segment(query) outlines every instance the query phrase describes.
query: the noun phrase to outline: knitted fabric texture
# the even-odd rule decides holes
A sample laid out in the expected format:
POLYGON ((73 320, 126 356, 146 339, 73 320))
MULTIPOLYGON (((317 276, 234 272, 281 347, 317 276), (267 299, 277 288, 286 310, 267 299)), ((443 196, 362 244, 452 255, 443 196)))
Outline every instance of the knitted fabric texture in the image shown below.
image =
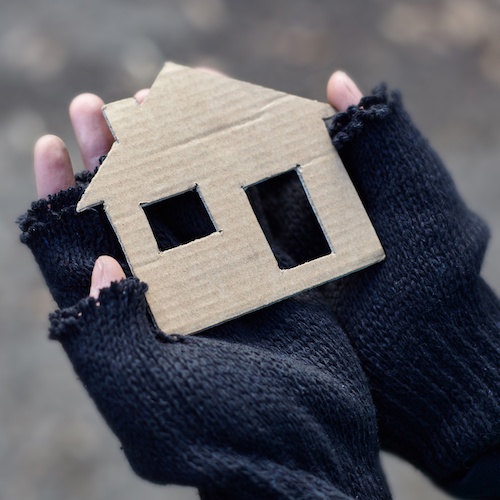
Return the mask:
MULTIPOLYGON (((23 240, 32 250, 61 309, 51 316, 50 337, 61 342, 82 382, 110 427, 117 436, 134 471, 142 477, 157 483, 172 483, 197 486, 205 499, 275 499, 341 499, 356 498, 383 499, 391 497, 379 465, 375 411, 366 379, 348 340, 316 293, 306 293, 194 336, 167 336, 152 327, 144 296, 146 286, 132 277, 101 291, 98 301, 87 297, 93 260, 103 252, 122 259, 115 235, 98 210, 76 214, 75 205, 90 178, 88 174, 78 178, 76 187, 34 204, 20 222, 23 240)), ((175 231, 166 230, 165 237, 176 239, 175 231)))
POLYGON ((381 439, 386 447, 406 457, 440 483, 445 484, 465 474, 469 466, 481 456, 500 445, 500 303, 479 275, 488 238, 488 230, 482 221, 467 209, 439 158, 418 132, 403 109, 398 94, 388 95, 383 88, 378 93, 337 118, 332 130, 334 141, 364 201, 387 254, 387 261, 330 287, 331 301, 341 323, 345 327, 369 377, 379 416, 381 439))
POLYGON ((123 253, 117 239, 112 236, 113 231, 101 206, 88 210, 77 216, 76 205, 94 175, 88 172, 82 172, 75 177, 75 186, 44 199, 33 202, 31 207, 18 221, 21 232, 21 241, 31 249, 45 279, 54 299, 60 307, 72 306, 79 300, 87 296, 89 292, 91 273, 96 260, 101 255, 109 255, 115 257, 121 264, 126 274, 130 275, 123 253), (88 228, 95 228, 92 232, 88 228))
MULTIPOLYGON (((322 290, 351 341, 368 376, 377 411, 382 446, 406 458, 442 486, 450 486, 456 494, 474 498, 500 498, 500 459, 495 451, 500 445, 500 308, 498 299, 479 275, 488 237, 486 225, 465 206, 440 160, 414 126, 403 108, 399 94, 389 94, 382 85, 373 94, 334 118, 330 127, 332 138, 369 214, 387 255, 385 262, 326 285, 322 290), (485 459, 490 474, 478 474, 485 459)), ((283 188, 284 199, 274 200, 275 210, 285 209, 291 223, 276 233, 277 242, 286 250, 290 245, 300 252, 308 243, 302 236, 307 223, 293 193, 283 188)))

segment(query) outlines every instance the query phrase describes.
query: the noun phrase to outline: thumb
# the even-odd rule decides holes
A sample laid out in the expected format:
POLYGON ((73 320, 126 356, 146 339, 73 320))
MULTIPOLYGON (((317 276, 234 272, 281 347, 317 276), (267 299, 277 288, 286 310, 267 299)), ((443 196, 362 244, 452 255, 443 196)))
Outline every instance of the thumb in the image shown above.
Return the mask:
POLYGON ((345 112, 351 105, 357 105, 363 96, 357 85, 354 82, 347 74, 342 71, 337 71, 331 75, 327 85, 327 98, 330 105, 340 112, 345 112))
POLYGON ((116 281, 120 281, 126 277, 119 263, 112 257, 106 255, 102 255, 96 260, 92 273, 91 282, 89 295, 98 300, 99 293, 102 288, 109 287, 112 282, 116 281))

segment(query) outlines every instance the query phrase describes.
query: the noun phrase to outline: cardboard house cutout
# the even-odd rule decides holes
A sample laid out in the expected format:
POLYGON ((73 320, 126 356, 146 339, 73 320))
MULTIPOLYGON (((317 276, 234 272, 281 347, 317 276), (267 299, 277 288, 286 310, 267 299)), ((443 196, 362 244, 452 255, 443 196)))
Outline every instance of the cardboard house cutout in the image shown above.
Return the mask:
POLYGON ((116 140, 109 154, 78 204, 78 211, 103 203, 106 212, 117 234, 133 273, 149 285, 147 300, 158 326, 166 333, 190 334, 258 309, 302 291, 363 268, 384 258, 383 250, 353 186, 331 142, 324 120, 335 112, 328 105, 202 71, 167 63, 155 81, 145 101, 140 106, 133 97, 104 106, 103 111, 116 140), (280 267, 249 200, 247 188, 286 172, 294 172, 298 177, 328 244, 329 253, 286 270, 280 267), (184 194, 194 196, 206 211, 213 225, 211 233, 167 250, 159 248, 146 208, 184 194))

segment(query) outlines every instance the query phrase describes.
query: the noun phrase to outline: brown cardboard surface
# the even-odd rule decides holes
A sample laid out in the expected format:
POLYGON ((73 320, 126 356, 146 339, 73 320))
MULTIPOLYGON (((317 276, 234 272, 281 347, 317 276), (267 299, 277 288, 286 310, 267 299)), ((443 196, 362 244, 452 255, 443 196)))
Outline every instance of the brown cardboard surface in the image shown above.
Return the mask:
POLYGON ((329 105, 167 62, 141 106, 132 98, 106 105, 103 110, 116 140, 109 154, 78 204, 78 211, 102 203, 120 241, 133 273, 149 285, 147 299, 158 326, 166 333, 190 334, 260 308, 304 290, 364 268, 383 259, 384 252, 355 190, 331 142, 323 119, 335 113, 329 105), (311 203, 332 248, 332 253, 290 269, 280 269, 255 215, 245 192, 245 187, 295 168, 298 172, 311 203), (142 206, 193 189, 198 190, 217 230, 212 234, 166 251, 160 251, 142 206))

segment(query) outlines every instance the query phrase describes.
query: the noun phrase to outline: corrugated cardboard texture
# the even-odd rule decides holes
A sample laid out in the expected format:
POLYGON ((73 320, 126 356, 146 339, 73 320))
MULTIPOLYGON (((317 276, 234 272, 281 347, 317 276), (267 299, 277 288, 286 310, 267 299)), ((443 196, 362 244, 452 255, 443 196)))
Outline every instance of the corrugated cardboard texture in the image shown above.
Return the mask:
POLYGON ((368 266, 385 258, 383 250, 353 186, 331 143, 323 119, 334 114, 330 106, 235 80, 226 77, 167 63, 155 82, 144 103, 140 106, 133 98, 106 105, 103 110, 116 140, 108 156, 78 204, 79 211, 102 202, 121 243, 133 273, 149 285, 147 299, 158 326, 166 333, 190 334, 265 306, 302 291, 368 266), (280 269, 249 202, 244 187, 298 167, 298 171, 309 198, 332 249, 332 253, 291 269, 280 269), (163 252, 159 250, 142 205, 183 193, 197 187, 217 230, 208 236, 163 252))

